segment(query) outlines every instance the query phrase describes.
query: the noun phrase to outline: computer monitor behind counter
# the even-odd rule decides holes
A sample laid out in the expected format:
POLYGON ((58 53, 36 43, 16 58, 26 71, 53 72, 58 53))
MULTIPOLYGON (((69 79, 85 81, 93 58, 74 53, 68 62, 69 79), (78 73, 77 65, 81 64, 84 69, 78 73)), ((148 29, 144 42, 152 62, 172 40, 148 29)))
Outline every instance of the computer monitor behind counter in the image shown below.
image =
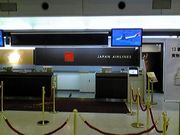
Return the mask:
POLYGON ((138 76, 138 68, 136 67, 130 67, 128 72, 129 74, 129 76, 138 76))

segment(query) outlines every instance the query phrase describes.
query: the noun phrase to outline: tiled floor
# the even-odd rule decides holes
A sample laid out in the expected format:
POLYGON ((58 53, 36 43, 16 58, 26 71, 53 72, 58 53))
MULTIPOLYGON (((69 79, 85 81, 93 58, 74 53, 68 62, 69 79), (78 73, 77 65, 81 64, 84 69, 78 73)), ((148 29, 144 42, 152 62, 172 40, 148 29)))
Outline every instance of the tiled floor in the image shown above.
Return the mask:
MULTIPOLYGON (((27 135, 42 135, 55 129, 58 127, 70 116, 70 120, 67 123, 64 128, 57 132, 52 135, 74 135, 73 132, 73 113, 61 112, 54 113, 48 112, 46 112, 44 117, 47 121, 48 119, 50 123, 46 125, 42 126, 37 124, 38 121, 42 120, 42 113, 40 112, 35 112, 15 111, 4 111, 4 113, 3 113, 8 119, 13 126, 13 127, 27 135)), ((117 134, 134 133, 144 130, 145 130, 145 126, 144 128, 134 128, 130 125, 134 122, 136 122, 136 115, 134 116, 130 116, 126 114, 122 114, 92 113, 77 113, 80 114, 86 120, 94 126, 104 131, 115 133, 117 134)), ((167 133, 167 135, 179 135, 178 131, 179 129, 179 111, 178 104, 174 103, 165 103, 163 99, 163 94, 155 94, 154 98, 154 102, 155 100, 159 104, 152 107, 155 119, 160 119, 158 124, 158 128, 162 130, 162 122, 161 118, 162 112, 163 111, 167 112, 169 120, 169 127, 167 133)), ((103 135, 91 129, 81 120, 79 116, 77 118, 77 135, 103 135)), ((0 119, 0 135, 18 135, 7 126, 1 114, 0 119)), ((140 122, 146 124, 146 113, 141 111, 140 112, 140 122)), ((160 135, 154 130, 149 134, 152 135, 160 135)), ((135 111, 136 106, 137 105, 133 104, 133 111, 135 111)))

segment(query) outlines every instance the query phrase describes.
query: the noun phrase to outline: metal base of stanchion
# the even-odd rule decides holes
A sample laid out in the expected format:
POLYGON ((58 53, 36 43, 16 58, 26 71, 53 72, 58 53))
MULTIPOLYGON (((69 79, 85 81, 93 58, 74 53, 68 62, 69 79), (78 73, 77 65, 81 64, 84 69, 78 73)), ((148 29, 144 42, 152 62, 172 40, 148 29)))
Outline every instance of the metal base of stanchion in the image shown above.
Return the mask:
POLYGON ((42 121, 44 120, 42 120, 37 122, 38 125, 43 125, 41 126, 49 124, 49 121, 47 120, 42 121))
POLYGON ((1 111, 0 114, 0 118, 3 118, 4 114, 3 116, 4 111, 1 111))
POLYGON ((131 126, 135 128, 143 128, 144 126, 144 124, 142 123, 132 123, 131 126))
POLYGON ((1 111, 0 114, 0 122, 2 117, 3 117, 3 113, 1 111))
POLYGON ((57 112, 57 111, 53 111, 49 113, 56 114, 57 112))
POLYGON ((132 116, 136 115, 136 112, 131 112, 129 113, 126 114, 132 116))

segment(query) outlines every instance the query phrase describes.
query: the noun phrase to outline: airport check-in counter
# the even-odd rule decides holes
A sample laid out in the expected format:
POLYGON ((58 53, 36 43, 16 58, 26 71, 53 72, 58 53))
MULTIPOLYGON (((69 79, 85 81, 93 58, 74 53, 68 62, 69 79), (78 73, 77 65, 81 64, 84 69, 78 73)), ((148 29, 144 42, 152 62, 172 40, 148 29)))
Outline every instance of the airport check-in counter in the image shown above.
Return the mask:
POLYGON ((128 74, 126 73, 115 73, 111 72, 113 73, 96 73, 96 91, 95 98, 98 99, 127 99, 128 89, 128 74))
POLYGON ((129 68, 128 79, 128 102, 130 102, 130 97, 132 93, 132 89, 133 89, 133 93, 134 95, 137 94, 138 89, 139 89, 141 98, 144 102, 145 89, 147 88, 145 88, 146 80, 144 75, 144 71, 142 70, 138 70, 138 68, 129 68))
POLYGON ((46 97, 50 97, 52 93, 51 94, 51 89, 52 79, 53 73, 51 72, 24 72, 26 73, 20 72, 0 72, 0 80, 4 82, 4 96, 7 97, 41 97, 42 95, 42 88, 44 85, 45 89, 45 95, 46 97))

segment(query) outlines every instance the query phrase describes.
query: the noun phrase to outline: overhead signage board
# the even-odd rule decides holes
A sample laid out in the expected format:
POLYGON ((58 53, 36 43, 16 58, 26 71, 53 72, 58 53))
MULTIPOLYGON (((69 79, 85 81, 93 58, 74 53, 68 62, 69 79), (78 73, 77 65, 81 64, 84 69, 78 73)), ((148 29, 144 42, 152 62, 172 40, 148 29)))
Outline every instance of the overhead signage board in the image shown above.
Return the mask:
POLYGON ((34 60, 36 65, 66 65, 95 66, 104 66, 102 65, 111 66, 139 66, 140 64, 140 49, 130 48, 110 48, 106 47, 108 48, 36 48, 35 51, 35 55, 34 60))

